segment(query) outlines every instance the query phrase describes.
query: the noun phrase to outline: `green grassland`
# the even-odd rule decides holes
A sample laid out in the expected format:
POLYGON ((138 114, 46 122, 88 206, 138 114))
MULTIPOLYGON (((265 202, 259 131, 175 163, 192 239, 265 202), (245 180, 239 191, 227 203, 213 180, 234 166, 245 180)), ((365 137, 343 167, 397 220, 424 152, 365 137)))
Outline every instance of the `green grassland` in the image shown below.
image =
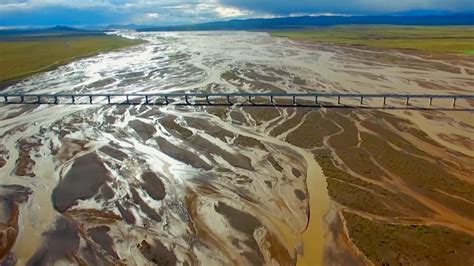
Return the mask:
POLYGON ((449 26, 434 27, 428 26, 394 26, 376 25, 372 26, 353 25, 349 26, 320 27, 301 30, 292 30, 274 31, 270 34, 277 37, 287 37, 291 39, 308 41, 352 45, 360 45, 373 47, 403 49, 413 49, 427 52, 446 53, 455 53, 474 54, 474 27, 462 26, 453 27, 449 26))
POLYGON ((0 82, 15 80, 23 78, 33 74, 53 69, 58 66, 69 63, 77 59, 96 54, 100 52, 121 48, 137 44, 143 42, 138 40, 133 40, 117 36, 99 35, 94 35, 86 36, 82 35, 80 36, 49 36, 21 38, 0 41, 0 82))

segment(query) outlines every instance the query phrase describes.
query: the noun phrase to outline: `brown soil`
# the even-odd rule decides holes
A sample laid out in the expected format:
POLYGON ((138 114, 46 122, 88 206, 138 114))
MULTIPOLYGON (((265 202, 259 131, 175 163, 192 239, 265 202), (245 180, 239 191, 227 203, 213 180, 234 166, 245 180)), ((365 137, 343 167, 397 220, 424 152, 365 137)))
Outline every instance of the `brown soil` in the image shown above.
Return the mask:
MULTIPOLYGON (((288 119, 286 120, 281 124, 272 129, 270 133, 271 136, 277 136, 288 131, 297 127, 298 125, 302 120, 305 114, 309 112, 311 110, 307 109, 293 109, 287 108, 289 115, 291 115, 295 114, 293 118, 292 119, 288 119)), ((265 114, 265 111, 261 113, 265 114)), ((273 112, 267 112, 271 114, 273 112)), ((279 112, 278 115, 280 115, 279 112)))
POLYGON ((91 228, 87 230, 88 235, 90 236, 92 240, 101 246, 109 255, 115 257, 113 258, 119 259, 119 257, 114 248, 114 243, 113 239, 109 236, 108 232, 110 231, 109 227, 105 226, 101 226, 99 227, 91 228))
POLYGON ((297 198, 302 201, 306 199, 307 197, 306 193, 300 190, 296 189, 295 188, 294 192, 297 198))
POLYGON ((80 199, 89 199, 99 192, 100 187, 102 186, 108 177, 109 173, 100 160, 96 153, 90 153, 75 160, 70 170, 59 184, 55 188, 52 195, 54 207, 60 212, 64 212, 76 204, 76 201, 80 199))
POLYGON ((339 213, 334 206, 327 214, 325 219, 328 224, 327 244, 325 248, 324 257, 324 265, 349 265, 360 266, 365 265, 361 254, 358 254, 358 251, 349 243, 350 241, 348 237, 344 231, 345 229, 339 213))
POLYGON ((163 138, 159 137, 160 138, 156 138, 156 141, 160 150, 167 155, 180 161, 189 164, 195 168, 207 170, 211 170, 213 168, 197 156, 197 155, 190 151, 176 146, 170 143, 163 138))
POLYGON ((177 264, 177 259, 174 253, 163 245, 159 240, 155 240, 150 244, 147 240, 143 240, 138 246, 138 247, 145 258, 157 265, 172 266, 177 264))
POLYGON ((249 239, 245 243, 253 252, 248 251, 244 254, 249 260, 253 265, 263 265, 264 261, 263 256, 257 243, 253 236, 256 229, 262 226, 261 222, 256 218, 249 214, 236 209, 224 203, 220 202, 215 207, 215 211, 226 217, 232 227, 246 235, 249 239))
POLYGON ((261 125, 263 122, 270 121, 276 118, 281 116, 280 112, 275 108, 261 107, 243 107, 243 110, 247 113, 256 121, 257 125, 261 125))
POLYGON ((226 151, 215 145, 211 142, 204 138, 200 136, 193 136, 190 140, 190 145, 200 151, 204 152, 206 154, 212 154, 220 156, 223 158, 233 166, 251 171, 255 171, 251 164, 251 160, 247 157, 240 154, 233 154, 226 151))
POLYGON ((72 217, 76 220, 81 221, 87 224, 92 223, 96 224, 97 223, 109 225, 122 220, 122 218, 114 213, 109 211, 92 209, 73 209, 75 210, 70 210, 65 213, 68 217, 72 217))
POLYGON ((19 206, 27 201, 32 191, 28 188, 17 185, 2 185, 0 188, 0 262, 4 261, 3 260, 9 253, 15 242, 19 232, 19 224, 18 224, 20 213, 19 206))
POLYGON ((291 257, 291 256, 286 248, 275 235, 270 232, 266 232, 265 239, 266 243, 269 243, 269 250, 272 257, 275 260, 281 265, 296 265, 296 259, 291 257))
POLYGON ((67 161, 71 159, 79 153, 84 151, 86 150, 86 146, 88 142, 84 140, 71 139, 67 138, 63 138, 61 141, 61 147, 59 151, 57 153, 57 157, 63 162, 67 161))
POLYGON ((227 117, 228 110, 227 108, 213 107, 207 107, 207 112, 220 118, 223 120, 225 120, 227 117))
POLYGON ((168 115, 161 119, 159 123, 169 131, 169 132, 182 137, 184 138, 188 138, 193 135, 192 131, 180 125, 175 122, 176 118, 176 116, 168 115))
POLYGON ((133 120, 128 123, 129 127, 133 128, 138 135, 139 135, 141 139, 145 141, 148 140, 153 137, 153 135, 157 132, 155 128, 151 125, 147 123, 143 122, 139 120, 133 120))
POLYGON ((120 161, 122 161, 128 158, 128 155, 125 153, 119 150, 109 146, 103 146, 103 147, 99 149, 99 151, 104 153, 107 155, 120 161))
MULTIPOLYGON (((207 120, 195 118, 188 118, 186 119, 185 119, 187 124, 191 127, 205 132, 209 135, 218 138, 224 142, 227 142, 227 138, 233 138, 235 134, 231 132, 211 123, 207 120)), ((225 109, 227 108, 222 108, 225 109)), ((216 110, 218 109, 213 109, 216 110)))
POLYGON ((145 191, 154 199, 159 201, 164 199, 165 195, 166 197, 166 192, 165 187, 162 181, 161 180, 155 173, 151 172, 145 172, 142 176, 143 181, 142 186, 145 191))
POLYGON ((249 124, 246 119, 244 115, 240 112, 234 110, 230 112, 230 116, 233 124, 242 125, 249 125, 249 124))
POLYGON ((9 158, 8 150, 2 145, 0 145, 0 168, 1 168, 6 165, 7 162, 9 158))
POLYGON ((129 209, 129 204, 128 204, 125 206, 124 206, 119 202, 115 202, 115 204, 121 215, 124 221, 129 224, 135 224, 136 220, 136 219, 133 214, 129 209))
POLYGON ((466 137, 455 134, 447 135, 449 134, 439 134, 438 136, 442 139, 448 142, 453 143, 457 145, 462 146, 470 150, 474 150, 474 140, 466 137))
POLYGON ((273 92, 284 93, 285 91, 276 86, 272 84, 281 79, 259 74, 252 70, 246 70, 233 69, 235 70, 228 71, 222 74, 221 77, 224 80, 236 86, 242 87, 244 83, 250 85, 251 90, 255 91, 256 90, 270 91, 273 92))
POLYGON ((147 217, 155 221, 156 222, 161 222, 162 220, 161 216, 143 200, 136 189, 132 187, 130 190, 132 195, 132 200, 133 198, 134 203, 138 205, 144 214, 146 214, 147 217))
POLYGON ((234 144, 245 147, 253 148, 257 148, 260 150, 266 150, 265 146, 262 143, 262 142, 254 138, 249 137, 240 135, 234 140, 234 144))
POLYGON ((292 174, 296 177, 298 178, 302 176, 302 174, 298 169, 294 168, 292 168, 292 174))
POLYGON ((283 169, 280 164, 276 161, 274 157, 270 155, 269 157, 268 155, 268 160, 273 167, 273 168, 279 172, 282 172, 283 170, 283 169))
POLYGON ((31 153, 36 150, 42 145, 40 140, 31 138, 33 139, 23 139, 19 140, 18 145, 19 154, 18 158, 16 162, 15 173, 18 176, 24 176, 35 177, 34 168, 36 163, 31 157, 31 153))

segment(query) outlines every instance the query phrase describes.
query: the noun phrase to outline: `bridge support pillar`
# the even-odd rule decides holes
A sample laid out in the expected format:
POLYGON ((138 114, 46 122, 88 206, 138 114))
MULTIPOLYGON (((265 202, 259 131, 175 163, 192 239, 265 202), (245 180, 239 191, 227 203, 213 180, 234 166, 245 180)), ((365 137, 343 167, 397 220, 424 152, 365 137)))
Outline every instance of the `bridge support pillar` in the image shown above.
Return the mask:
POLYGON ((149 105, 149 100, 147 94, 145 97, 145 105, 149 105))
POLYGON ((75 104, 75 96, 71 96, 72 98, 72 104, 75 104))
POLYGON ((233 103, 230 98, 230 96, 227 96, 227 101, 229 105, 233 105, 233 103))
POLYGON ((386 106, 386 98, 388 97, 383 97, 383 106, 386 106))
POLYGON ((318 100, 318 96, 315 96, 315 104, 319 104, 318 100))
POLYGON ((185 95, 185 101, 187 105, 191 105, 188 98, 188 95, 185 95))
POLYGON ((208 105, 212 105, 212 104, 209 99, 209 95, 207 95, 205 96, 206 100, 206 101, 208 105))
POLYGON ((24 100, 24 96, 19 97, 21 98, 21 103, 24 103, 25 99, 24 100))
POLYGON ((364 105, 363 104, 364 97, 361 97, 360 100, 360 105, 364 105))
POLYGON ((37 102, 38 104, 41 103, 41 96, 37 96, 37 102))
POLYGON ((8 102, 8 96, 4 96, 4 100, 7 104, 8 102))
POLYGON ((129 95, 126 95, 126 103, 129 104, 130 104, 129 95))
POLYGON ((274 105, 275 104, 274 101, 274 97, 272 96, 270 96, 271 105, 272 103, 274 105))
POLYGON ((109 105, 111 104, 111 96, 107 96, 107 100, 109 105))
POLYGON ((338 104, 341 104, 341 98, 342 97, 338 96, 338 104))
POLYGON ((456 107, 456 104, 457 98, 455 97, 454 96, 452 106, 455 107, 456 107))
POLYGON ((430 97, 429 102, 429 106, 432 106, 433 99, 434 98, 430 97))
MULTIPOLYGON (((58 104, 58 96, 54 96, 54 104, 58 104)), ((23 99, 22 98, 22 100, 23 100, 23 99)))
POLYGON ((409 103, 410 97, 406 97, 406 104, 408 107, 409 103))
POLYGON ((168 96, 165 96, 165 105, 169 105, 169 101, 168 96))
POLYGON ((93 102, 93 97, 91 96, 89 96, 89 101, 91 105, 93 102))
POLYGON ((296 96, 294 96, 292 97, 293 101, 293 105, 296 105, 296 96))
POLYGON ((248 100, 250 104, 255 105, 253 101, 252 100, 252 96, 250 95, 248 95, 248 100))

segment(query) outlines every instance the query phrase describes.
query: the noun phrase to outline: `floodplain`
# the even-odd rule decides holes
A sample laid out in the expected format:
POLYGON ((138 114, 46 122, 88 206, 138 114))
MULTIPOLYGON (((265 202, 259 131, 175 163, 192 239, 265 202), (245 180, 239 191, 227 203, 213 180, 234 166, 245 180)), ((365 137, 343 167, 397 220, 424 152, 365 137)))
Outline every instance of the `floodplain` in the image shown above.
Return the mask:
MULTIPOLYGON (((21 264, 114 264, 145 265, 153 263, 199 265, 258 265, 278 263, 282 265, 344 265, 397 264, 472 265, 474 261, 474 124, 472 112, 457 108, 451 110, 369 109, 284 107, 213 107, 121 105, 0 105, 0 162, 2 218, 0 226, 3 238, 0 255, 3 261, 21 264)), ((382 47, 352 46, 321 42, 296 41, 255 32, 117 32, 119 36, 147 40, 142 44, 80 59, 46 72, 33 75, 6 88, 9 93, 66 93, 239 92, 326 92, 473 93, 474 67, 472 57, 456 47, 455 53, 411 51, 382 47)), ((474 107, 474 101, 465 101, 465 106, 474 107)), ((435 102, 433 106, 445 106, 446 102, 435 102)))

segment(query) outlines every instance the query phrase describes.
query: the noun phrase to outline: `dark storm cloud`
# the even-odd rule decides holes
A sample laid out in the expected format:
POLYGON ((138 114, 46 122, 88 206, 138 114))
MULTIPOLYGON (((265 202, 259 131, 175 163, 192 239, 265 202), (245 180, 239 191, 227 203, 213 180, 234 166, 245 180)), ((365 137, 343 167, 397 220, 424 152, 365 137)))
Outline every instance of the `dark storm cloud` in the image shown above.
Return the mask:
POLYGON ((414 10, 428 10, 459 11, 474 11, 474 0, 395 0, 334 0, 330 1, 326 0, 295 0, 291 1, 285 0, 220 0, 221 4, 234 7, 279 15, 287 15, 295 13, 333 13, 356 14, 367 14, 400 12, 414 10))
POLYGON ((0 0, 0 26, 31 25, 100 25, 137 23, 135 24, 162 25, 195 23, 235 18, 266 17, 277 16, 332 13, 339 14, 382 14, 421 10, 426 13, 435 12, 474 12, 474 0, 351 0, 251 0, 0 0))

